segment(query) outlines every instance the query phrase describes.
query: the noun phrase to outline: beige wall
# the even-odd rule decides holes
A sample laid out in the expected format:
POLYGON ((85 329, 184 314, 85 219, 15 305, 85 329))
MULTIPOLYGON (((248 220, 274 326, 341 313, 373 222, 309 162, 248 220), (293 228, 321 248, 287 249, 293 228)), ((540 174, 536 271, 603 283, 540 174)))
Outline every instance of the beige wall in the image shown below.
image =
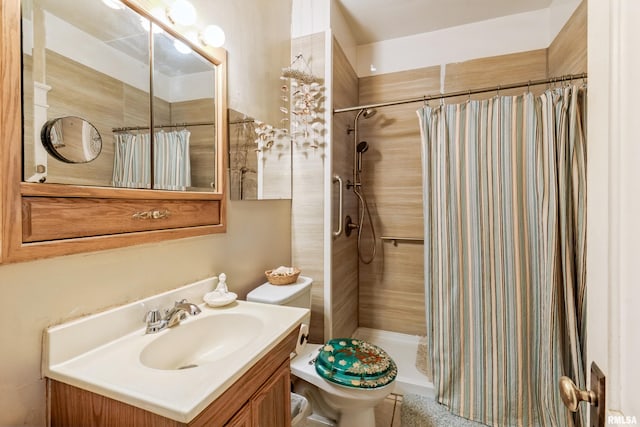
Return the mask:
MULTIPOLYGON (((95 253, 85 254, 0 266, 0 299, 3 305, 0 315, 0 426, 45 426, 45 397, 44 382, 40 377, 41 335, 46 326, 171 289, 223 271, 228 275, 229 287, 243 298, 250 289, 264 281, 263 270, 291 262, 290 201, 245 202, 228 203, 228 230, 226 234, 194 238, 95 253)), ((264 116, 275 110, 275 118, 279 116, 277 94, 271 104, 271 88, 279 89, 279 81, 265 78, 271 74, 280 74, 281 58, 275 52, 281 50, 289 36, 291 4, 285 0, 275 5, 257 0, 226 2, 234 10, 223 18, 216 11, 214 2, 201 0, 193 2, 200 12, 200 19, 222 25, 228 37, 230 84, 230 107, 245 112, 249 103, 256 116, 264 116), (235 34, 243 32, 256 36, 245 35, 234 39, 235 34)), ((285 49, 288 60, 289 46, 285 49)))
MULTIPOLYGON (((364 170, 363 178, 365 193, 368 197, 378 236, 423 237, 420 138, 416 110, 421 107, 418 103, 382 108, 372 119, 360 121, 361 139, 369 142, 370 148, 364 155, 364 170)), ((377 240, 379 254, 371 265, 360 264, 359 305, 360 326, 420 335, 425 335, 423 245, 414 243, 383 243, 377 240)), ((444 65, 444 91, 449 92, 546 78, 565 74, 586 72, 586 2, 582 3, 550 47, 546 49, 444 65)), ((362 78, 359 81, 359 105, 440 93, 440 66, 362 78)), ((522 93, 521 88, 500 94, 522 93)), ((446 102, 463 102, 466 96, 446 102)), ((531 90, 538 92, 546 87, 538 87, 531 90)), ((482 98, 488 95, 478 95, 471 98, 482 98)))

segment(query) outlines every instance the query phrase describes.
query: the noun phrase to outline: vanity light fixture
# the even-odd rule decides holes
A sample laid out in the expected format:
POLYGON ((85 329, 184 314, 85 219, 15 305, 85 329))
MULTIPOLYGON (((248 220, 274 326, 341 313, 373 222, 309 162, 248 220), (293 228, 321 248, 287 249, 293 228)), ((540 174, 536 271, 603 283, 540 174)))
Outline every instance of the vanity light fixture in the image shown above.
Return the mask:
POLYGON ((187 0, 176 0, 168 9, 167 7, 166 15, 171 23, 186 26, 192 25, 196 22, 197 16, 195 7, 187 0))
POLYGON ((118 0, 102 0, 103 3, 110 8, 117 10, 121 10, 125 8, 124 4, 122 3, 118 0))
POLYGON ((221 47, 225 42, 225 34, 223 30, 219 26, 215 25, 208 25, 200 34, 200 41, 205 45, 213 47, 221 47))

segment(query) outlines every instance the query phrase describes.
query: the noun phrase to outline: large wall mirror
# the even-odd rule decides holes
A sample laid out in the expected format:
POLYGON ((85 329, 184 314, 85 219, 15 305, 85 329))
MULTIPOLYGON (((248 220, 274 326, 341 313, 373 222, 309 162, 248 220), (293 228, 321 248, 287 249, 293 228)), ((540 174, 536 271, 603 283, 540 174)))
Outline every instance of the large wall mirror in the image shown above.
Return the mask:
POLYGON ((189 37, 188 29, 157 18, 137 0, 121 0, 108 5, 101 0, 23 0, 3 3, 0 19, 0 56, 4 80, 0 130, 3 152, 0 174, 7 184, 1 194, 3 224, 12 224, 2 228, 2 262, 13 262, 226 232, 226 222, 227 98, 227 51, 189 37))
POLYGON ((219 191, 216 131, 216 65, 130 8, 112 9, 100 0, 23 0, 22 4, 23 64, 23 182, 69 184, 91 186, 205 192, 219 191), (76 161, 63 154, 65 150, 72 153, 86 153, 76 161))
POLYGON ((290 199, 292 190, 292 152, 291 139, 287 133, 243 113, 229 109, 228 151, 229 157, 229 195, 231 200, 251 200, 290 199))

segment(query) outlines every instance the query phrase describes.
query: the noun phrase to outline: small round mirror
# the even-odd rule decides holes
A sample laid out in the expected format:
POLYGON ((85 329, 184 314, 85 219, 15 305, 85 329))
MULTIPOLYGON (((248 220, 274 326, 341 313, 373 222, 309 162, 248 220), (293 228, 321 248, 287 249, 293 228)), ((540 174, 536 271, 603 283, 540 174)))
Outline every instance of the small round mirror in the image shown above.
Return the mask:
POLYGON ((43 125, 41 133, 41 139, 44 146, 48 153, 57 159, 64 162, 77 164, 91 162, 99 156, 102 148, 102 139, 97 129, 89 122, 79 117, 71 116, 67 116, 50 120, 43 125))

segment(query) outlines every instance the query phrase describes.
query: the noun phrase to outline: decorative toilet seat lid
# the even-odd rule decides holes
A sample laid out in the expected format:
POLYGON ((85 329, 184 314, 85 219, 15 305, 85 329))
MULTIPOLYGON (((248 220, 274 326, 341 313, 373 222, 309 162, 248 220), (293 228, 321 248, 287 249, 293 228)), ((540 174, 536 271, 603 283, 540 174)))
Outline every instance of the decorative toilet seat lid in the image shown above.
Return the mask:
POLYGON ((362 340, 350 338, 338 338, 330 340, 321 347, 315 363, 315 369, 321 377, 333 383, 347 387, 368 389, 382 387, 390 383, 396 378, 397 370, 395 363, 384 350, 374 345, 362 340))

